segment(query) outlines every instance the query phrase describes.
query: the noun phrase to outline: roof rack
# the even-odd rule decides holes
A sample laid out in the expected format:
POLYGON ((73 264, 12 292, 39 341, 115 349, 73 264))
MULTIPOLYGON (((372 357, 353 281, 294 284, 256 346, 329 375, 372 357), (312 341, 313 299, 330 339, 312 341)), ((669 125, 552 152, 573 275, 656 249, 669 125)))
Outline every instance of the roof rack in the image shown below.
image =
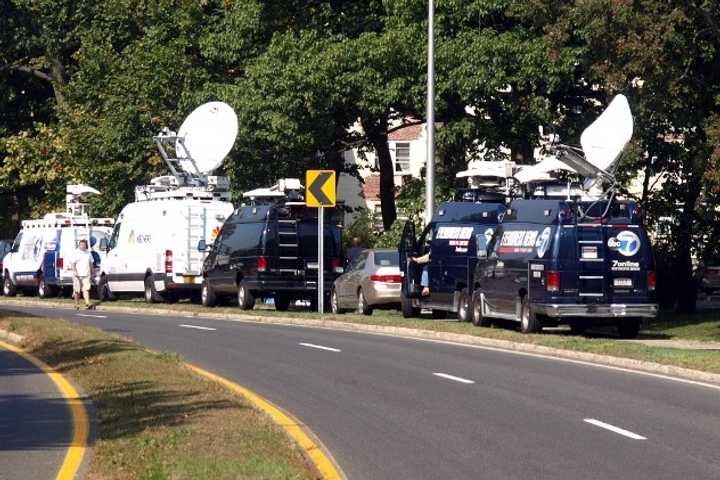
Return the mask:
POLYGON ((270 187, 256 189, 248 191, 243 194, 243 198, 247 200, 250 205, 271 204, 281 203, 290 206, 305 206, 304 194, 305 188, 297 178, 285 178, 279 179, 276 184, 270 187))

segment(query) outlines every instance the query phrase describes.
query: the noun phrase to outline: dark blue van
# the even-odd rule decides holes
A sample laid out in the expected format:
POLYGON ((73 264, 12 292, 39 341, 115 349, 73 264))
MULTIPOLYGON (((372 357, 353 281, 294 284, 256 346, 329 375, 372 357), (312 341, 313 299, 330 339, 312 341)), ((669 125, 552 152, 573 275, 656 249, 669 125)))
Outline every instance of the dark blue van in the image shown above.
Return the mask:
POLYGON ((485 246, 492 237, 506 209, 503 196, 499 196, 492 202, 483 202, 479 203, 466 201, 444 203, 440 205, 430 223, 417 238, 415 234, 415 225, 410 221, 406 224, 399 248, 401 271, 403 275, 401 293, 402 314, 406 318, 419 316, 421 309, 431 309, 434 318, 444 318, 448 312, 457 313, 459 318, 464 321, 470 321, 470 298, 478 259, 477 250, 478 241, 482 241, 485 246), (426 272, 429 294, 423 295, 421 284, 422 272, 426 272), (417 263, 412 259, 429 254, 429 261, 423 264, 417 263))
POLYGON ((591 324, 614 322, 621 337, 637 337, 642 319, 656 317, 658 310, 655 295, 655 275, 652 248, 643 224, 640 208, 635 202, 605 200, 589 202, 566 200, 533 200, 513 200, 489 242, 482 244, 484 237, 478 237, 478 257, 473 278, 471 304, 471 318, 474 324, 486 326, 495 318, 518 321, 522 332, 538 332, 545 326, 569 324, 572 330, 579 333, 591 324))

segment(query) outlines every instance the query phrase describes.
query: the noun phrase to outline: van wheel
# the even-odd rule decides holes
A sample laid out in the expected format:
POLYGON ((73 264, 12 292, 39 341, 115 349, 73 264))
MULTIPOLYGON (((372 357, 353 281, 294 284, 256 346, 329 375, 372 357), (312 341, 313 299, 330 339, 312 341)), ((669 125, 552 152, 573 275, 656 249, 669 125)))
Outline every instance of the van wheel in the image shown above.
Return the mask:
POLYGON ((3 293, 5 296, 12 297, 16 296, 17 292, 17 287, 13 284, 9 274, 8 273, 4 276, 3 285, 3 293))
POLYGON ((469 322, 471 319, 471 304, 470 299, 468 295, 467 290, 463 290, 460 295, 459 300, 457 317, 460 322, 469 322))
POLYGON ((274 299, 275 307, 277 311, 286 311, 290 308, 291 299, 289 295, 285 294, 275 294, 274 299))
POLYGON ((157 292, 154 285, 154 281, 152 280, 152 276, 148 276, 145 280, 144 285, 144 297, 145 301, 149 304, 156 303, 162 301, 157 292))
POLYGON ((447 317, 447 312, 444 310, 432 310, 431 314, 433 319, 446 319, 447 317))
POLYGON ((53 296, 55 292, 53 286, 47 284, 44 277, 40 276, 38 283, 38 296, 44 299, 49 298, 53 296))
POLYGON ((640 319, 634 319, 630 318, 628 319, 624 319, 618 320, 617 324, 617 328, 620 338, 627 339, 637 338, 640 328, 640 319))
POLYGON ((357 313, 365 315, 372 315, 373 311, 373 307, 368 304, 363 292, 362 289, 358 289, 357 308, 357 313))
POLYGON ((401 294, 401 307, 403 318, 415 318, 419 317, 420 313, 420 309, 413 306, 412 301, 413 300, 406 298, 405 294, 401 294))
POLYGON ((537 333, 542 331, 542 326, 536 314, 531 312, 526 297, 522 297, 519 301, 517 306, 520 323, 520 329, 522 333, 537 333))
POLYGON ((212 288, 209 284, 207 279, 204 279, 202 283, 201 290, 201 301, 202 305, 207 307, 211 307, 215 305, 217 301, 216 296, 212 288))
POLYGON ((471 318, 473 325, 477 326, 486 327, 491 327, 491 319, 483 315, 483 299, 482 294, 477 290, 473 295, 471 305, 471 318))
POLYGON ((569 324, 570 328, 571 334, 576 335, 584 335, 586 331, 588 326, 586 322, 582 319, 571 319, 569 324))
POLYGON ((332 313, 337 315, 339 314, 343 314, 344 310, 340 307, 339 302, 339 298, 337 294, 337 292, 335 288, 333 288, 331 292, 331 309, 332 313))
POLYGON ((98 297, 100 301, 111 301, 115 299, 114 295, 110 289, 107 278, 104 274, 100 279, 97 287, 98 297))
POLYGON ((250 310, 254 308, 255 303, 255 299, 245 283, 246 282, 241 281, 238 287, 238 306, 243 310, 250 310))

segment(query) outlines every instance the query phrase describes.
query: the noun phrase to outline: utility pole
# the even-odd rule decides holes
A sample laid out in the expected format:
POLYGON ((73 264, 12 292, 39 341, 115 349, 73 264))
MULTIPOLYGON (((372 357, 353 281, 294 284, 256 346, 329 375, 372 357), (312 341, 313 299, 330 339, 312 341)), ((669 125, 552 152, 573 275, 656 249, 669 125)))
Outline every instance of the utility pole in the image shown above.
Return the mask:
POLYGON ((427 72, 427 105, 426 122, 427 144, 426 173, 426 194, 425 217, 425 223, 429 224, 432 218, 434 209, 434 194, 435 180, 434 176, 435 162, 435 147, 434 140, 435 126, 434 103, 434 0, 428 0, 428 54, 427 61, 428 65, 427 72))

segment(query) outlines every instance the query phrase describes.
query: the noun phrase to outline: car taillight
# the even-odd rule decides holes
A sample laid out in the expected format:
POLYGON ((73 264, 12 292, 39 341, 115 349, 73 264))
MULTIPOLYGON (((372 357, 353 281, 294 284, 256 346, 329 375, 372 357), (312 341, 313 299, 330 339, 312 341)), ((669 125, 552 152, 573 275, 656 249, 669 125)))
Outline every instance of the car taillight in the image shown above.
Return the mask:
POLYGON ((61 270, 63 269, 64 265, 64 261, 62 257, 58 257, 57 259, 56 257, 56 269, 61 270))
POLYGON ((166 250, 165 253, 165 273, 170 274, 172 274, 173 270, 173 254, 172 250, 166 250))
POLYGON ((263 272, 267 271, 268 265, 267 258, 263 256, 259 256, 257 260, 257 271, 259 272, 263 272))
POLYGON ((331 268, 333 272, 338 273, 343 273, 344 270, 340 258, 332 258, 330 264, 331 262, 331 268))
POLYGON ((647 276, 647 288, 652 291, 656 289, 656 273, 653 271, 648 271, 647 276))
POLYGON ((395 283, 401 283, 401 275, 371 275, 370 280, 374 282, 395 283))
POLYGON ((553 271, 548 271, 546 275, 546 290, 552 292, 556 292, 560 290, 560 276, 559 272, 553 271))

